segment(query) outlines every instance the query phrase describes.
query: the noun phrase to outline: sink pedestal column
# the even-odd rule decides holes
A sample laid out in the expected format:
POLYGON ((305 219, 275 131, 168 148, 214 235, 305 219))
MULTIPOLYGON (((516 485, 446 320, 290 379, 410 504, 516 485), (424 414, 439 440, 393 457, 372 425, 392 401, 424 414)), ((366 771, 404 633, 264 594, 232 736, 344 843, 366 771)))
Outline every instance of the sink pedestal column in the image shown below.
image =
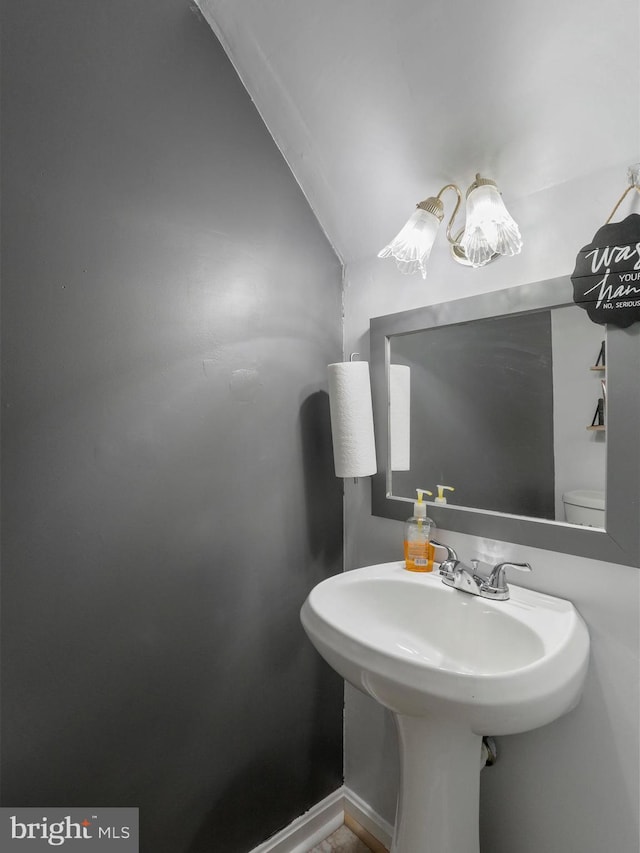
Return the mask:
POLYGON ((461 725, 438 717, 413 717, 394 714, 399 740, 401 775, 394 835, 391 853, 479 853, 479 796, 482 738, 461 725))

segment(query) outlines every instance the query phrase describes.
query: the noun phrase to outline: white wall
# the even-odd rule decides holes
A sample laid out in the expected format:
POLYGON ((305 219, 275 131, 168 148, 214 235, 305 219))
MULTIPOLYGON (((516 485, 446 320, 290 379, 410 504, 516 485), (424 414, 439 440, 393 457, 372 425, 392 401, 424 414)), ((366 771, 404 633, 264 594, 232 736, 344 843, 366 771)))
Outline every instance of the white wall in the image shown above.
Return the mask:
MULTIPOLYGON (((456 548, 463 559, 473 556, 528 560, 535 569, 523 585, 573 600, 589 626, 592 645, 591 663, 583 699, 572 713, 541 730, 499 739, 499 762, 482 774, 481 841, 483 850, 498 853, 602 853, 606 850, 633 853, 638 850, 639 772, 639 664, 640 570, 439 530, 439 537, 456 548)), ((520 257, 501 260, 477 271, 459 267, 450 260, 442 235, 432 255, 428 279, 400 276, 391 261, 368 260, 347 266, 345 273, 345 353, 357 351, 367 358, 370 317, 572 273, 576 254, 603 223, 624 186, 627 161, 535 194, 510 207, 523 232, 525 247, 520 257)), ((372 700, 347 687, 345 767, 346 783, 391 822, 393 818, 397 779, 395 736, 389 716, 372 700)), ((401 523, 371 516, 369 480, 363 478, 356 484, 345 480, 346 524, 345 558, 347 569, 401 557, 401 523)), ((634 208, 622 208, 620 218, 634 208)))
MULTIPOLYGON (((589 175, 592 171, 638 153, 638 0, 535 0, 489 0, 446 3, 441 0, 324 0, 318 3, 277 0, 197 0, 225 48, 340 257, 348 263, 370 257, 398 230, 411 205, 455 179, 466 189, 477 171, 495 179, 509 202, 589 175)), ((614 203, 609 186, 601 224, 614 203)))
POLYGON ((581 489, 604 490, 606 481, 606 433, 585 429, 592 421, 598 400, 602 395, 601 380, 606 374, 590 370, 597 360, 602 340, 606 339, 606 328, 591 322, 586 312, 572 307, 563 307, 551 312, 552 324, 555 466, 555 505, 556 519, 564 520, 563 494, 568 490, 581 489))

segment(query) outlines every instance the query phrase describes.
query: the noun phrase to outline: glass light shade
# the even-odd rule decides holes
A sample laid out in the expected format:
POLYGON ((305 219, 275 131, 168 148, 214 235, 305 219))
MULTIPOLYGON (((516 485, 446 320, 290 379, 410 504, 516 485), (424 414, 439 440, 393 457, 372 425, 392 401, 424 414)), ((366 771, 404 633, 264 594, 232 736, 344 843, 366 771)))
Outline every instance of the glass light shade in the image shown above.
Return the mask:
POLYGON ((440 220, 435 214, 418 207, 396 237, 377 254, 379 258, 393 257, 399 270, 404 274, 411 274, 419 270, 424 278, 426 278, 426 264, 432 249, 436 236, 440 220))
POLYGON ((483 184, 471 190, 467 197, 466 208, 466 222, 465 231, 460 243, 472 267, 484 266, 495 254, 506 255, 516 255, 522 250, 522 240, 518 226, 508 212, 496 187, 492 184, 483 184))

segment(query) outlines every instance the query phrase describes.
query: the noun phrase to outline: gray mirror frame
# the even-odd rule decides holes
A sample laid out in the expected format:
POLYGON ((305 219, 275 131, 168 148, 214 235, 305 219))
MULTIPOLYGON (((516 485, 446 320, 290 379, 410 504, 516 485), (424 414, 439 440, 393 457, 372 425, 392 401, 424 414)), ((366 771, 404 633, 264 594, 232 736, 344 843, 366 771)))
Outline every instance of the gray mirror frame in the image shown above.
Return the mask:
MULTIPOLYGON (((625 329, 607 325, 606 530, 575 526, 560 522, 521 517, 450 505, 440 506, 430 502, 428 511, 438 528, 620 564, 640 567, 640 323, 625 329)), ((528 312, 571 304, 573 291, 570 276, 556 278, 370 319, 370 358, 378 473, 372 477, 372 515, 404 521, 411 513, 412 503, 410 499, 391 495, 391 473, 389 469, 389 418, 388 385, 390 338, 434 327, 462 323, 477 319, 528 312)))

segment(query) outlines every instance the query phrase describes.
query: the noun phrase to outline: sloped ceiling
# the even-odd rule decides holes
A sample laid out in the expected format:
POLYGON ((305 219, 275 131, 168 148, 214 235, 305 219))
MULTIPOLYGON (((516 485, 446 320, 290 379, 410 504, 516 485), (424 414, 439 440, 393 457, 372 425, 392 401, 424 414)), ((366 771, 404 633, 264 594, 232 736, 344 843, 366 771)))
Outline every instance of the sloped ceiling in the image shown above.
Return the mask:
POLYGON ((497 181, 507 204, 612 165, 640 160, 640 5, 637 0, 492 0, 463 2, 431 0, 198 0, 199 6, 222 43, 337 252, 346 264, 372 255, 398 231, 417 202, 453 180, 465 189, 478 171, 497 181))

